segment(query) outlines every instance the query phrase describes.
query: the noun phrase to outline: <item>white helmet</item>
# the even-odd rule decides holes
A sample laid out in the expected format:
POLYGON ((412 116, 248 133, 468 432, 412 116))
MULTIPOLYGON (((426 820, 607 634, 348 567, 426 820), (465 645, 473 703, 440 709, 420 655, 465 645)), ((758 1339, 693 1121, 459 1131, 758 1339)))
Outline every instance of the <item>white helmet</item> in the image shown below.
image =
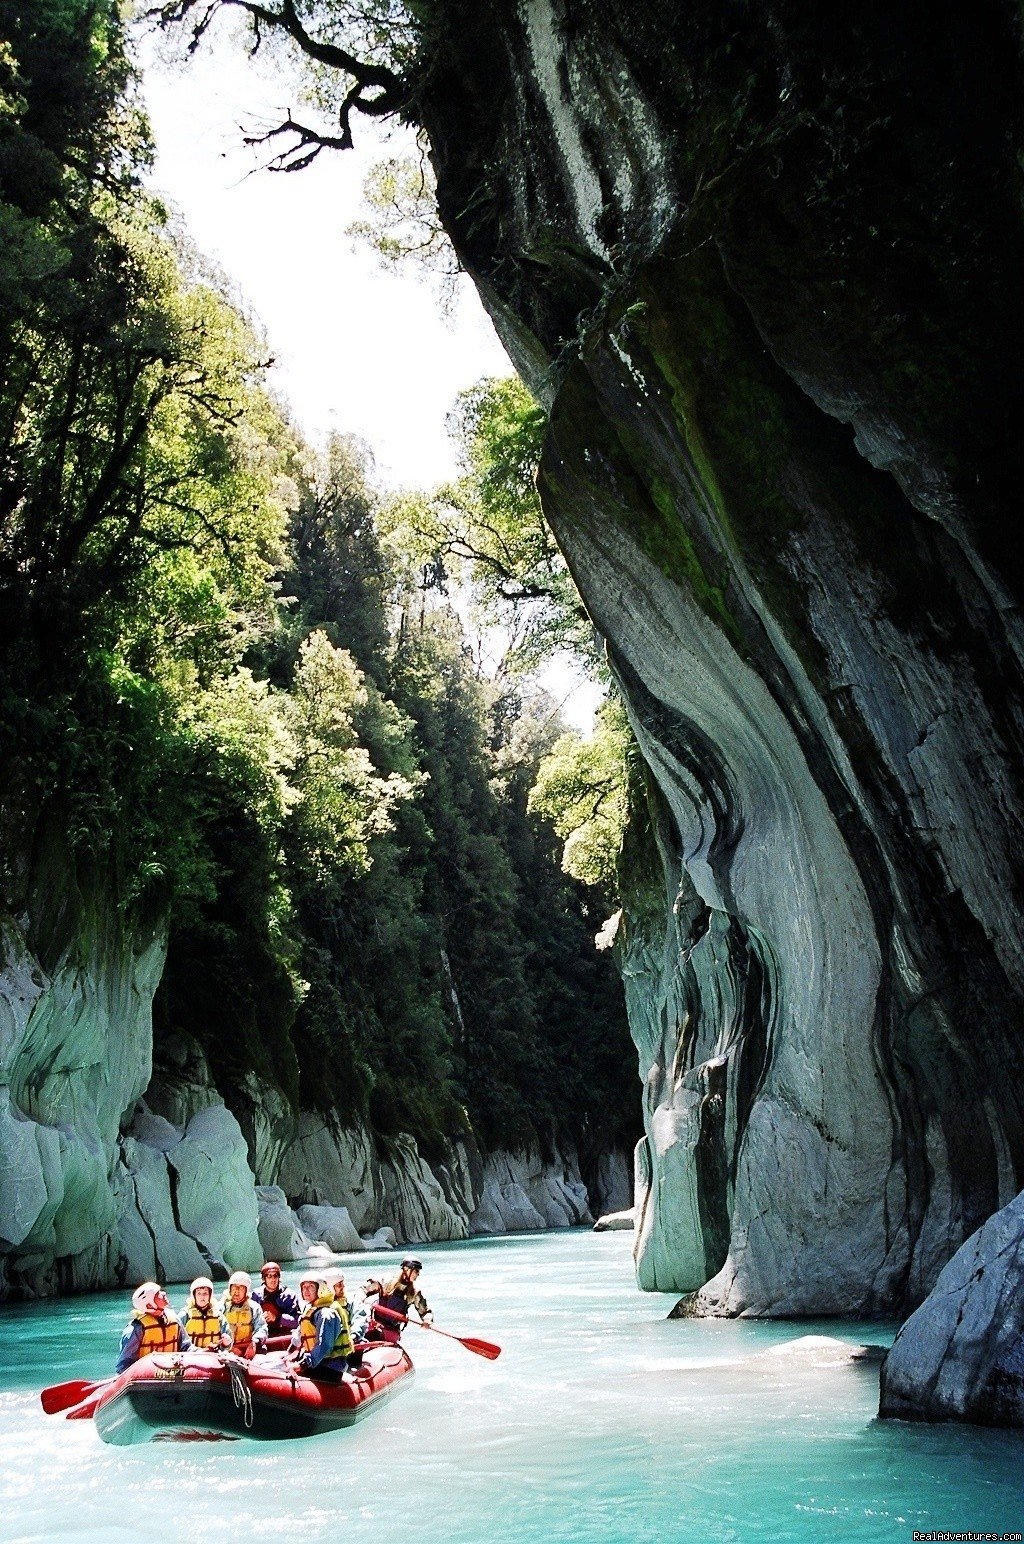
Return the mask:
POLYGON ((243 1270, 236 1270, 228 1277, 228 1289, 235 1285, 241 1285, 245 1287, 248 1292, 251 1288, 252 1283, 250 1274, 243 1270))
POLYGON ((143 1283, 133 1292, 132 1303, 134 1310, 139 1313, 159 1313, 161 1305, 157 1301, 158 1297, 167 1298, 160 1284, 151 1281, 143 1283))
POLYGON ((211 1279, 204 1276, 199 1276, 191 1284, 190 1292, 193 1298, 197 1289, 202 1288, 208 1288, 212 1294, 214 1287, 211 1279))
POLYGON ((318 1290, 318 1294, 327 1292, 329 1290, 328 1281, 324 1275, 313 1273, 307 1273, 300 1278, 299 1284, 300 1288, 308 1283, 314 1284, 318 1290))

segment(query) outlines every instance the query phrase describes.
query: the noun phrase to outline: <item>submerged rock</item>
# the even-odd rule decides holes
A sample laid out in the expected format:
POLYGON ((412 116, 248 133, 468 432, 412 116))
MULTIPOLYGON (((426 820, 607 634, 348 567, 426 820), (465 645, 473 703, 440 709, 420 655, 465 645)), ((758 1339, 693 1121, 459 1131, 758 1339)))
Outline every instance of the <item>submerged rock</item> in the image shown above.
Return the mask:
POLYGON ((908 1419, 955 1420, 1002 1426, 1024 1426, 1024 1192, 996 1214, 964 1244, 942 1272, 932 1292, 901 1329, 881 1368, 880 1416, 908 1419))

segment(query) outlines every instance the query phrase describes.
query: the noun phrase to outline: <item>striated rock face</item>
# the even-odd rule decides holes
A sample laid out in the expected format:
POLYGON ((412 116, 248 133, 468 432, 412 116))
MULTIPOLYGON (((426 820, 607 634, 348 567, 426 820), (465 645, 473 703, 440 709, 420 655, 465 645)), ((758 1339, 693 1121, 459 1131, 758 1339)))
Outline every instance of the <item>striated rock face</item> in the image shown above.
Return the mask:
POLYGON ((222 1278, 235 1269, 257 1269, 262 1260, 256 1194, 245 1141, 235 1117, 221 1104, 202 1108, 182 1128, 142 1109, 121 1144, 121 1163, 114 1177, 121 1201, 119 1232, 122 1277, 129 1280, 188 1281, 200 1273, 222 1278))
POLYGON ((104 875, 80 881, 59 842, 42 841, 24 915, 0 917, 0 1289, 39 1294, 109 1284, 116 1266, 119 1186, 115 1172, 120 1124, 144 1090, 150 1076, 152 998, 161 972, 165 948, 162 932, 133 933, 106 890, 104 875))
POLYGON ((450 0, 419 108, 431 138, 442 216, 515 362, 552 411, 540 482, 544 507, 611 655, 649 771, 649 807, 638 809, 627 855, 630 889, 617 941, 643 1077, 646 1129, 636 1247, 641 1284, 693 1293, 691 1311, 733 1314, 894 1311, 922 1300, 957 1247, 1024 1183, 1024 916, 1019 504, 1024 307, 1019 189, 1020 51, 1010 6, 863 6, 840 20, 805 0, 730 8, 711 3, 531 0, 495 9, 450 0))
POLYGON ((285 1153, 280 1172, 280 1188, 297 1208, 296 1225, 308 1235, 337 1249, 361 1248, 359 1237, 384 1226, 398 1243, 467 1238, 471 1234, 500 1233, 572 1226, 591 1221, 587 1195, 575 1152, 556 1153, 546 1162, 536 1150, 522 1154, 494 1153, 483 1159, 471 1140, 450 1144, 442 1161, 426 1162, 411 1135, 394 1137, 378 1152, 364 1128, 340 1127, 326 1117, 306 1112, 299 1117, 297 1138, 285 1153), (347 1244, 330 1242, 346 1228, 336 1231, 337 1209, 341 1210, 352 1235, 347 1244))
POLYGON ((259 1211, 258 1231, 264 1259, 279 1262, 305 1258, 313 1242, 303 1230, 298 1218, 289 1205, 284 1191, 278 1186, 258 1186, 256 1192, 259 1211))
POLYGON ((966 1242, 942 1272, 929 1298, 904 1324, 882 1367, 880 1416, 910 1419, 959 1420, 993 1425, 1024 1426, 1024 1194, 997 1213, 966 1242))
POLYGON ((489 1156, 484 1166, 480 1199, 470 1219, 470 1229, 475 1235, 563 1228, 592 1223, 587 1190, 580 1177, 575 1152, 559 1155, 554 1164, 544 1162, 539 1153, 534 1150, 519 1154, 499 1153, 489 1156))

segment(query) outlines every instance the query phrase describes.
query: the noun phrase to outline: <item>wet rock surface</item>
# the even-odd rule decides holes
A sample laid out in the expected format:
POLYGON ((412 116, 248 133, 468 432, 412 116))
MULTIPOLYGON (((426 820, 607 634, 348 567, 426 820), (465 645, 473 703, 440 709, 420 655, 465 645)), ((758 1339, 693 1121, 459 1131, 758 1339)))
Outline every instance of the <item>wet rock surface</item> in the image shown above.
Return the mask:
POLYGON ((442 216, 514 360, 552 412, 540 483, 545 509, 611 657, 649 770, 647 807, 637 807, 628 845, 629 888, 616 942, 644 1075, 645 1126, 636 1248, 641 1284, 689 1293, 692 1312, 729 1314, 898 1312, 921 1302, 961 1243, 1016 1194, 1024 1177, 1022 754, 1019 505, 1024 304, 1018 171, 1020 47, 1011 8, 988 5, 968 19, 953 6, 858 7, 852 26, 807 3, 726 7, 608 0, 582 11, 555 0, 529 0, 499 13, 449 1, 420 109, 432 142, 442 216))
POLYGON ((879 1415, 906 1419, 957 1420, 1000 1426, 1024 1426, 1024 1196, 1019 1196, 972 1235, 943 1270, 931 1294, 902 1327, 882 1367, 879 1415))

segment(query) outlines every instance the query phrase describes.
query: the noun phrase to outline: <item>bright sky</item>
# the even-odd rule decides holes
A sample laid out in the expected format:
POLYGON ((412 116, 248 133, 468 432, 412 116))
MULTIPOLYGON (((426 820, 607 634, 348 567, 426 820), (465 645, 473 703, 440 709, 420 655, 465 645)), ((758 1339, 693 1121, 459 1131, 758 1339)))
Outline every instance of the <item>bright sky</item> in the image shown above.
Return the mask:
MULTIPOLYGON (((364 214, 362 184, 374 162, 410 146, 409 137, 396 132, 389 141, 373 121, 354 115, 355 150, 323 153, 308 169, 288 175, 254 170, 254 155, 242 145, 243 129, 274 125, 300 104, 287 76, 248 58, 226 25, 190 60, 185 60, 183 34, 169 44, 143 39, 144 92, 157 150, 152 185, 180 214, 199 249, 219 265, 263 324, 275 362, 272 381, 309 439, 319 444, 331 430, 354 433, 370 444, 381 484, 391 487, 430 487, 456 471, 454 449, 444 424, 459 391, 488 375, 513 373, 470 281, 462 277, 452 314, 445 316, 437 287, 428 280, 384 269, 375 253, 345 233, 364 214)), ((562 704, 566 718, 588 733, 601 694, 567 662, 555 662, 542 673, 542 682, 562 704)))
POLYGON ((469 280, 462 279, 453 316, 444 317, 438 291, 430 281, 383 270, 377 255, 344 233, 362 215, 362 183, 373 162, 400 152, 409 140, 396 134, 388 143, 378 125, 354 114, 356 149, 323 153, 309 169, 288 175, 253 170, 253 153, 242 146, 242 126, 276 123, 298 104, 287 80, 250 61, 224 26, 210 45, 185 64, 167 64, 148 41, 142 45, 145 96, 158 152, 152 184, 180 212, 200 250, 221 265, 266 327, 275 361, 274 386, 289 402, 306 435, 318 442, 332 429, 357 434, 371 444, 381 481, 392 486, 430 486, 454 471, 452 448, 443 424, 458 392, 485 375, 511 374, 511 367, 469 280))

